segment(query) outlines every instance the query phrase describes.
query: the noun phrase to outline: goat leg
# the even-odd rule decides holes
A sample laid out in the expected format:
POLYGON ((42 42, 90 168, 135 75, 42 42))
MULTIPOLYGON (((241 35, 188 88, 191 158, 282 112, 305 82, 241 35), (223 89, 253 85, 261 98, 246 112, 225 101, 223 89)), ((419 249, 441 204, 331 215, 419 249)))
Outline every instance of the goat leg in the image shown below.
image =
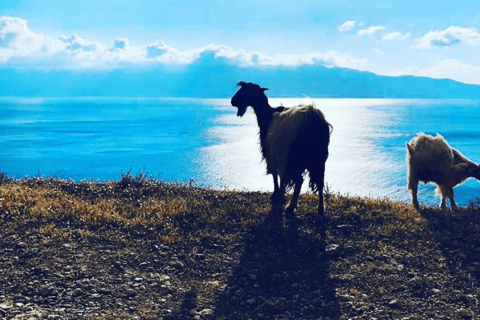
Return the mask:
POLYGON ((294 191, 291 199, 289 204, 286 208, 286 213, 292 214, 294 211, 297 207, 298 200, 301 189, 301 187, 303 183, 303 178, 301 177, 296 179, 295 184, 294 191))
POLYGON ((452 210, 457 210, 457 206, 455 201, 454 198, 454 193, 452 188, 452 191, 449 196, 451 206, 452 210))
POLYGON ((452 188, 445 192, 445 189, 440 189, 442 193, 442 198, 441 202, 440 207, 442 210, 447 208, 446 201, 447 197, 450 201, 450 202, 452 210, 456 210, 457 208, 457 206, 454 199, 454 195, 453 188, 452 188))
POLYGON ((439 208, 443 210, 446 209, 446 197, 442 196, 441 201, 439 208))
POLYGON ((419 205, 417 195, 418 189, 418 185, 419 181, 420 180, 416 179, 409 178, 409 181, 408 188, 410 191, 411 192, 412 204, 416 210, 419 210, 419 205))
POLYGON ((278 178, 278 174, 274 173, 272 173, 274 185, 274 191, 271 199, 273 202, 280 201, 283 199, 285 190, 282 186, 282 188, 279 187, 278 178))

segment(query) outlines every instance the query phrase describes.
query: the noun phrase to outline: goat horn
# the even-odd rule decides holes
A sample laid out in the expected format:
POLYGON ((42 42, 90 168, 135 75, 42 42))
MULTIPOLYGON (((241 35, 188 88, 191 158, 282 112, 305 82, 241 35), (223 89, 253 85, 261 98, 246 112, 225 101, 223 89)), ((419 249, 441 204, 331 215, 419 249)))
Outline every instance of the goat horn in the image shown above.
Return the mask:
POLYGON ((409 153, 412 154, 414 153, 414 151, 411 145, 407 143, 406 142, 406 146, 407 148, 409 153))

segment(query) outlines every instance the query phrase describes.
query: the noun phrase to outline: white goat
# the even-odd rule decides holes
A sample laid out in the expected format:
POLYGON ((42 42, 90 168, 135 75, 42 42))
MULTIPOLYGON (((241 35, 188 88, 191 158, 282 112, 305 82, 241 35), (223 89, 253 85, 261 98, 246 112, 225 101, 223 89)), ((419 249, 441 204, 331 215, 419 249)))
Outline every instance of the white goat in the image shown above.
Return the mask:
POLYGON ((238 108, 237 116, 243 116, 250 105, 256 114, 260 132, 260 139, 262 155, 267 164, 267 173, 272 174, 274 182, 274 190, 273 199, 283 197, 285 190, 294 186, 294 192, 290 204, 286 207, 288 213, 295 210, 303 181, 303 175, 305 171, 309 172, 311 190, 319 192, 319 203, 318 212, 321 217, 318 221, 323 221, 324 210, 323 195, 325 163, 328 157, 328 149, 331 126, 326 120, 322 112, 312 106, 299 106, 292 108, 279 107, 275 108, 270 107, 265 93, 266 89, 256 84, 240 81, 237 86, 241 87, 231 100, 231 104, 238 108), (280 186, 278 182, 278 176, 280 176, 280 186))
POLYGON ((419 206, 417 194, 419 180, 425 183, 433 182, 438 185, 436 193, 442 197, 440 205, 442 209, 446 208, 446 199, 448 196, 453 210, 457 207, 454 198, 453 187, 463 182, 470 177, 480 180, 480 167, 465 157, 458 151, 450 147, 443 137, 439 134, 435 137, 419 133, 416 138, 407 143, 408 183, 408 188, 411 192, 412 202, 413 206, 418 210, 419 206))

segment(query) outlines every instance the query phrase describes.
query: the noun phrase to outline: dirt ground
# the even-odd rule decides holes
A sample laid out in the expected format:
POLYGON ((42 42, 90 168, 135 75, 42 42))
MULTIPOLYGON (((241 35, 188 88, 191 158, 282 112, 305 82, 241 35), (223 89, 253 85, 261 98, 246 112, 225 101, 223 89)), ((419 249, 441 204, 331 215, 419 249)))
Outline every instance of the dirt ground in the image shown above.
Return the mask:
MULTIPOLYGON (((272 205, 267 193, 219 191, 161 183, 128 177, 122 182, 81 184, 59 180, 3 181, 0 185, 0 319, 333 319, 480 319, 480 212, 478 202, 456 212, 424 207, 419 214, 406 204, 395 202, 326 194, 325 224, 322 230, 315 229, 316 198, 312 195, 303 195, 295 216, 283 217, 281 205, 272 205), (96 206, 106 199, 116 201, 112 210, 126 219, 89 219, 75 201, 84 201, 87 205, 96 206), (168 199, 190 199, 185 205, 169 211, 159 205, 161 199, 168 199), (59 206, 50 206, 50 213, 43 214, 36 193, 59 206), (150 219, 146 213, 162 211, 161 218, 150 219), (135 203, 135 214, 128 212, 130 203, 135 203)), ((171 208, 173 202, 163 201, 171 208)))

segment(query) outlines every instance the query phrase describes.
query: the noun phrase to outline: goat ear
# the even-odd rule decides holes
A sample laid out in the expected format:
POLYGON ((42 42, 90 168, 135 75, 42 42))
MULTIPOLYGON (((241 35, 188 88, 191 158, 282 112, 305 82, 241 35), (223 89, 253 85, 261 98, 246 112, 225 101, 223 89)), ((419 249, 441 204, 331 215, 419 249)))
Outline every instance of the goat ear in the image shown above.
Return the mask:
POLYGON ((241 86, 240 87, 246 84, 247 83, 243 81, 239 81, 237 84, 237 87, 241 86))
POLYGON ((412 155, 414 152, 413 148, 412 147, 412 146, 407 143, 406 142, 406 146, 410 155, 412 155))
POLYGON ((262 91, 266 91, 270 89, 266 88, 262 88, 261 87, 262 91))

